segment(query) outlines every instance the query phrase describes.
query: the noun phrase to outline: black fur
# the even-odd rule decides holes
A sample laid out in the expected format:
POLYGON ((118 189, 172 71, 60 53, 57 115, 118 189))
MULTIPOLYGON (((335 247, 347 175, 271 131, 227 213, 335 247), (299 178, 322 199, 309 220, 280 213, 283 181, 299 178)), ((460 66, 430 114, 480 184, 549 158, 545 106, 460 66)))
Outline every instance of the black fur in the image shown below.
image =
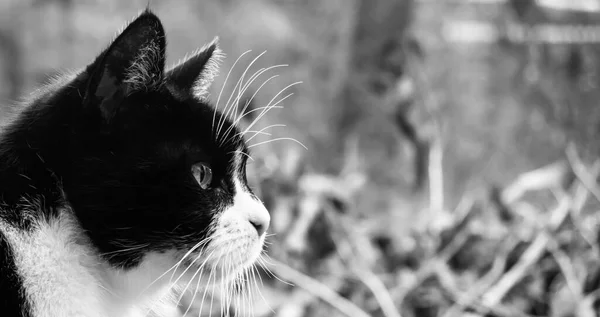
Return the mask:
MULTIPOLYGON (((234 165, 234 151, 248 152, 239 131, 217 112, 215 122, 225 121, 222 131, 228 131, 227 135, 216 135, 216 128, 213 124, 214 108, 191 95, 191 87, 216 49, 214 45, 199 54, 190 67, 183 65, 175 79, 172 72, 164 73, 165 53, 164 31, 158 18, 148 10, 130 24, 96 60, 68 83, 50 89, 33 100, 0 136, 0 190, 2 209, 0 216, 4 221, 24 230, 31 230, 33 222, 27 219, 55 215, 58 208, 68 203, 95 247, 114 267, 131 268, 136 266, 146 252, 172 249, 187 249, 208 235, 216 215, 232 202, 234 191, 232 176, 235 170, 240 171, 245 184, 245 160, 239 165, 234 165), (203 191, 190 172, 191 165, 200 162, 208 164, 214 173, 211 188, 203 191), (132 65, 139 61, 140 54, 152 53, 143 69, 148 72, 141 82, 130 81, 132 65), (37 200, 43 208, 29 218, 24 218, 23 205, 37 200)), ((4 245, 0 245, 0 258, 11 254, 4 245)), ((0 262, 2 269, 10 269, 10 262, 0 262)))

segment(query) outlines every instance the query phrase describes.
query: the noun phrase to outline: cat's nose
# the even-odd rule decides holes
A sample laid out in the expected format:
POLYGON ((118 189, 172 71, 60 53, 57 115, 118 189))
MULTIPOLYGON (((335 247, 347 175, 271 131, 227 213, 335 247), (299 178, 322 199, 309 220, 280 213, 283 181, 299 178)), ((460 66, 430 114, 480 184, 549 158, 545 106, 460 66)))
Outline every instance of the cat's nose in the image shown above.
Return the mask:
POLYGON ((266 230, 267 228, 264 223, 254 220, 250 220, 250 222, 252 225, 256 230, 259 236, 263 236, 262 235, 266 230))
POLYGON ((262 236, 268 228, 270 223, 270 216, 268 212, 264 206, 261 203, 249 216, 249 221, 252 226, 256 229, 258 236, 262 236))

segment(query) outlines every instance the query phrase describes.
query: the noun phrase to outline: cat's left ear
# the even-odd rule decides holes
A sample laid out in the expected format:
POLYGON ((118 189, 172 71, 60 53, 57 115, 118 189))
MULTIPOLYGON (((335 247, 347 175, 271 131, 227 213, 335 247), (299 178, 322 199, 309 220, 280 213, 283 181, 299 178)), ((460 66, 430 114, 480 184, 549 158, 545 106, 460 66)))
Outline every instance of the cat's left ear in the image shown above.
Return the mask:
POLYGON ((182 93, 191 95, 203 101, 207 99, 210 86, 218 74, 219 69, 219 65, 224 56, 218 45, 218 36, 210 43, 206 45, 195 53, 167 71, 166 76, 167 81, 173 85, 175 89, 182 93))
POLYGON ((129 24, 104 52, 88 68, 90 74, 85 95, 84 104, 99 107, 103 117, 109 121, 115 113, 123 98, 133 93, 141 91, 149 91, 157 89, 164 82, 165 46, 165 34, 161 23, 157 16, 147 10, 129 24))

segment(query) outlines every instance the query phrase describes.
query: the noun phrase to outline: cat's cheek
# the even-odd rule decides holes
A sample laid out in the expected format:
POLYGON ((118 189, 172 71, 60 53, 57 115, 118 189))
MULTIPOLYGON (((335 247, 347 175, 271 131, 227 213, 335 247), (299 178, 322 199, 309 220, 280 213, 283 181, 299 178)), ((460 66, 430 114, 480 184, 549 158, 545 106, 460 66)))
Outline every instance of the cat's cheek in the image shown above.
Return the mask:
POLYGON ((232 204, 224 209, 215 220, 214 229, 209 239, 211 240, 210 244, 216 251, 219 261, 228 263, 218 263, 228 266, 232 265, 240 268, 244 268, 253 264, 258 258, 263 248, 266 234, 270 221, 270 215, 262 203, 258 200, 239 183, 236 182, 236 192, 232 204))

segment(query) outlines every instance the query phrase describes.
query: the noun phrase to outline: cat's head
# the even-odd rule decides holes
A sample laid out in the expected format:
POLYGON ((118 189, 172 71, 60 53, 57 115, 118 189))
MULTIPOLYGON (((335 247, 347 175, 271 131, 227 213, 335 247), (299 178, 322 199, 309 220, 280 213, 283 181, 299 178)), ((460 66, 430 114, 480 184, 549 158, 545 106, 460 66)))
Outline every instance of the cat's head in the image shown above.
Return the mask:
POLYGON ((60 90, 45 97, 44 103, 63 107, 64 126, 69 138, 58 141, 66 144, 66 152, 48 160, 61 182, 65 196, 78 220, 94 245, 110 265, 121 270, 130 271, 143 267, 146 271, 159 272, 171 268, 176 279, 184 268, 195 274, 203 264, 207 273, 211 269, 232 274, 254 263, 262 249, 270 217, 260 200, 253 194, 246 181, 246 161, 249 156, 243 134, 229 116, 208 101, 208 89, 217 73, 221 54, 215 40, 173 68, 165 69, 165 34, 159 18, 147 10, 128 25, 120 35, 82 72, 60 90))

